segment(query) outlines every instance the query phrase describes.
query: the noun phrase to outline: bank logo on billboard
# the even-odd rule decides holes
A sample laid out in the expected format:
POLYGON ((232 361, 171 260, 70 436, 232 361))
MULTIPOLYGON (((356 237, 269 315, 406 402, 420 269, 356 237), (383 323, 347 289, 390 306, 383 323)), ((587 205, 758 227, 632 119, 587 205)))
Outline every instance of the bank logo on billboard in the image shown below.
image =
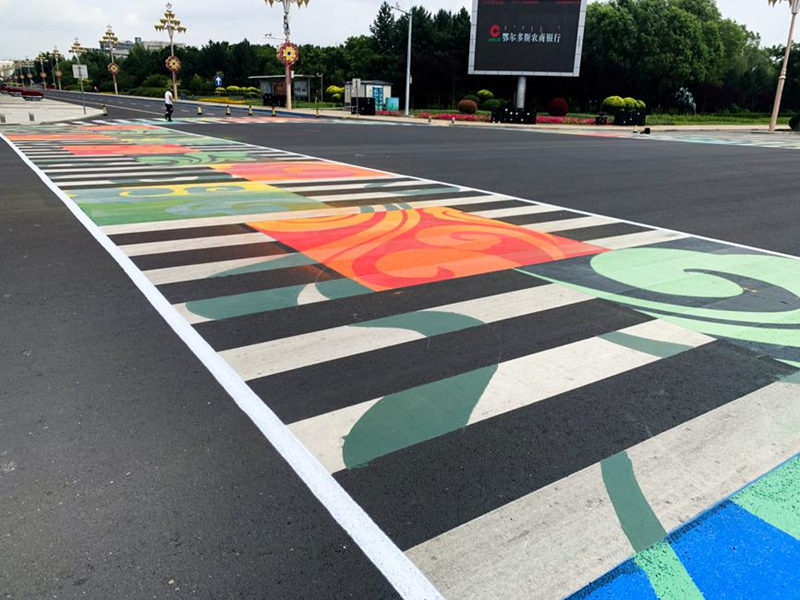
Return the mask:
POLYGON ((473 0, 472 28, 469 69, 469 74, 526 75, 578 76, 586 5, 587 0, 473 0))

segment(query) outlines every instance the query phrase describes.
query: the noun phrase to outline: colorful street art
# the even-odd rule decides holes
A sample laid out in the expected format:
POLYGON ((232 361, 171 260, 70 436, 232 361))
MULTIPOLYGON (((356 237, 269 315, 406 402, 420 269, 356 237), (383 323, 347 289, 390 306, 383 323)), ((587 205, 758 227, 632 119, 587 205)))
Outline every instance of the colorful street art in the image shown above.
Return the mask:
POLYGON ((717 598, 796 597, 800 536, 800 498, 797 450, 800 445, 800 261, 513 197, 157 127, 146 121, 3 129, 5 136, 79 206, 248 385, 448 598, 717 598))
POLYGON ((377 291, 450 279, 599 252, 604 249, 552 235, 528 230, 447 207, 432 207, 378 213, 272 221, 248 224, 364 286, 377 291))

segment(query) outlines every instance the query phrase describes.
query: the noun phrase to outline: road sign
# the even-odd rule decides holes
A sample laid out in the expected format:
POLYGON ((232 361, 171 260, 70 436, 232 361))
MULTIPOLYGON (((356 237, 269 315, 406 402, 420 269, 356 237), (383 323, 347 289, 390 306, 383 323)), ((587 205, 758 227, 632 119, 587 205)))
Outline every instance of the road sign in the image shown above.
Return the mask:
POLYGON ((216 87, 221 87, 223 82, 223 80, 221 76, 217 75, 214 79, 214 83, 216 87))
POLYGON ((88 79, 88 67, 85 65, 72 65, 73 78, 78 79, 88 79))
POLYGON ((382 87, 373 87, 372 92, 373 98, 375 99, 375 103, 377 107, 382 107, 384 100, 384 91, 382 87))
POLYGON ((469 65, 469 74, 578 77, 579 71, 587 0, 539 0, 535 2, 522 2, 518 0, 473 0, 469 65))

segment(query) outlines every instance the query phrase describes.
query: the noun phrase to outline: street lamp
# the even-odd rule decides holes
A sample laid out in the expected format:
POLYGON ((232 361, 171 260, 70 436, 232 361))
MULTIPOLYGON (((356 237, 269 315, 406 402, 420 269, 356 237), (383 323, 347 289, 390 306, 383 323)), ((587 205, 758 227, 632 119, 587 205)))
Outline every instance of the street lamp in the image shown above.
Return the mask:
POLYGON ((74 55, 77 61, 78 71, 78 78, 80 87, 83 109, 83 113, 86 114, 85 97, 83 80, 84 78, 82 73, 83 69, 81 63, 81 56, 86 50, 80 43, 76 37, 74 41, 69 49, 69 53, 74 55))
POLYGON ((111 62, 108 66, 108 70, 112 75, 115 95, 118 95, 118 89, 116 76, 119 71, 119 65, 115 63, 114 52, 114 46, 119 44, 120 41, 113 31, 111 25, 107 25, 107 29, 103 37, 100 41, 101 50, 104 44, 108 47, 109 55, 110 53, 111 62))
POLYGON ((182 22, 177 19, 175 14, 172 10, 172 5, 168 1, 164 15, 154 27, 158 31, 167 31, 169 36, 171 53, 166 62, 167 68, 171 71, 173 86, 173 95, 177 100, 177 72, 180 68, 180 61, 175 55, 173 38, 175 33, 185 33, 188 29, 180 23, 182 22))
POLYGON ((411 75, 411 47, 412 37, 413 15, 412 11, 406 11, 400 8, 399 3, 397 3, 392 9, 400 12, 408 16, 408 30, 407 53, 406 78, 405 95, 405 116, 409 116, 411 75))
POLYGON ((285 67, 286 106, 287 110, 292 110, 292 66, 298 57, 297 48, 290 42, 290 22, 289 17, 291 4, 293 3, 300 7, 308 4, 309 0, 264 0, 271 6, 277 1, 283 5, 284 10, 284 14, 283 18, 285 42, 279 49, 279 58, 284 63, 285 67))
POLYGON ((46 73, 44 65, 44 61, 46 57, 44 53, 40 53, 37 57, 40 65, 40 76, 42 80, 42 85, 43 89, 46 89, 46 73))
POLYGON ((61 79, 62 73, 60 69, 59 63, 59 59, 64 57, 60 52, 57 47, 54 47, 52 55, 54 59, 55 63, 54 77, 56 77, 58 81, 58 86, 59 92, 62 88, 61 83, 61 79))
MULTIPOLYGON (((787 67, 793 41, 793 36, 796 17, 800 9, 800 0, 788 0, 792 16, 791 17, 788 40, 779 77, 769 128, 771 132, 775 131, 777 124, 777 120, 787 73, 787 67)), ((768 0, 769 4, 774 6, 777 2, 781 2, 784 0, 768 0)))

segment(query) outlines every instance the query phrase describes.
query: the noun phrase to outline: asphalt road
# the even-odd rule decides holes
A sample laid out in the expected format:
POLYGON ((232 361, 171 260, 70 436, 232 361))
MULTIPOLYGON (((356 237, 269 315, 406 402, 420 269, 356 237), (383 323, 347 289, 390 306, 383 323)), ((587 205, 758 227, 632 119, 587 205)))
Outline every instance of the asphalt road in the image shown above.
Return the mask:
MULTIPOLYGON (((112 261, 56 198, 4 144, 0 149, 0 181, 6 182, 0 210, 4 315, 0 353, 5 378, 0 413, 0 492, 5 500, 0 517, 0 592, 9 598, 70 597, 168 597, 172 594, 210 598, 392 598, 394 591, 112 261)), ((795 227, 794 151, 578 136, 458 127, 355 125, 322 123, 253 125, 175 125, 177 129, 266 146, 483 189, 792 254, 800 253, 795 227)), ((405 486, 366 467, 345 472, 337 477, 375 516, 394 527, 391 534, 405 550, 436 533, 476 515, 450 511, 433 489, 412 490, 412 477, 405 486), (426 506, 423 531, 415 530, 406 507, 426 506)), ((692 416, 703 399, 712 406, 750 391, 735 380, 722 400, 712 380, 731 367, 760 384, 788 369, 721 341, 716 343, 657 368, 671 371, 663 386, 680 390, 689 371, 697 381, 710 380, 679 408, 692 416)), ((495 447, 486 463, 475 467, 472 475, 502 497, 503 476, 491 466, 516 452, 503 433, 542 421, 531 411, 523 422, 515 412, 489 424, 468 428, 461 442, 476 451, 495 447)), ((384 456, 381 464, 389 473, 425 472, 425 481, 440 480, 456 505, 464 474, 435 471, 441 438, 405 464, 384 456)), ((640 313, 608 307, 599 301, 590 309, 563 309, 563 323, 603 325, 596 333, 643 323, 640 313)), ((160 116, 160 101, 113 99, 109 119, 160 116)), ((271 389, 308 387, 322 395, 337 392, 325 377, 311 378, 302 370, 303 381, 277 377, 268 382, 271 389)), ((335 382, 370 399, 384 394, 380 383, 341 372, 335 382)), ((482 330, 468 339, 465 333, 439 352, 460 361, 463 348, 480 348, 482 330)), ((569 342, 585 334, 541 323, 536 336, 559 335, 569 342)), ((645 369, 628 378, 629 390, 641 390, 654 376, 645 369)), ((415 345, 406 357, 398 351, 368 367, 402 363, 420 349, 415 345)), ((597 392, 612 409, 621 389, 613 386, 597 392)), ((580 421, 586 415, 562 413, 558 422, 580 421)), ((518 354, 532 353, 536 340, 524 340, 518 354)), ((288 330, 307 323, 275 321, 288 330)), ((662 414, 666 429, 676 408, 662 414)), ((244 318, 236 336, 248 336, 244 318)), ((211 338, 214 321, 201 328, 211 338)), ((296 403, 287 403, 286 410, 303 411, 296 403)), ((339 318, 328 313, 314 317, 322 320, 339 318)), ((472 498, 465 511, 483 498, 472 498)))
MULTIPOLYGON (((800 254, 800 240, 792 228, 797 189, 795 152, 777 149, 661 141, 631 134, 631 140, 554 134, 538 131, 494 130, 466 126, 442 127, 386 127, 342 124, 333 129, 323 124, 275 124, 265 128, 242 125, 204 125, 199 129, 177 124, 172 127, 301 153, 519 196, 540 201, 795 255, 800 254)), ((160 101, 140 98, 118 98, 102 96, 109 109, 109 118, 143 118, 164 116, 160 101)), ((196 117, 196 107, 177 103, 175 116, 196 117)), ((77 93, 52 93, 57 100, 76 101, 77 93)), ((224 109, 205 108, 205 116, 224 116, 224 109)))
POLYGON ((19 599, 52 598, 317 598, 323 589, 327 598, 394 598, 393 590, 149 304, 109 256, 5 143, 0 145, 0 179, 3 183, 0 242, 3 320, 0 341, 0 498, 0 597, 19 599))
POLYGON ((477 129, 468 126, 440 127, 389 127, 358 125, 275 125, 264 127, 233 125, 174 126, 178 129, 308 154, 314 156, 493 191, 576 209, 800 256, 800 241, 796 229, 798 183, 795 152, 788 150, 660 141, 632 135, 630 140, 521 131, 477 129))
MULTIPOLYGON (((109 119, 163 118, 165 114, 163 100, 155 98, 120 96, 116 97, 108 94, 101 94, 87 93, 82 97, 80 92, 73 92, 48 90, 47 95, 50 99, 79 104, 85 101, 88 106, 98 108, 107 107, 109 119)), ((197 105, 186 103, 178 100, 174 103, 175 107, 173 117, 197 117, 197 105)), ((203 105, 203 112, 204 116, 225 116, 225 105, 215 106, 203 105)), ((232 116, 247 116, 248 107, 240 105, 230 105, 232 116)), ((267 114, 268 109, 261 106, 261 99, 253 99, 253 109, 259 114, 267 114)), ((282 110, 279 114, 284 114, 282 110)))

